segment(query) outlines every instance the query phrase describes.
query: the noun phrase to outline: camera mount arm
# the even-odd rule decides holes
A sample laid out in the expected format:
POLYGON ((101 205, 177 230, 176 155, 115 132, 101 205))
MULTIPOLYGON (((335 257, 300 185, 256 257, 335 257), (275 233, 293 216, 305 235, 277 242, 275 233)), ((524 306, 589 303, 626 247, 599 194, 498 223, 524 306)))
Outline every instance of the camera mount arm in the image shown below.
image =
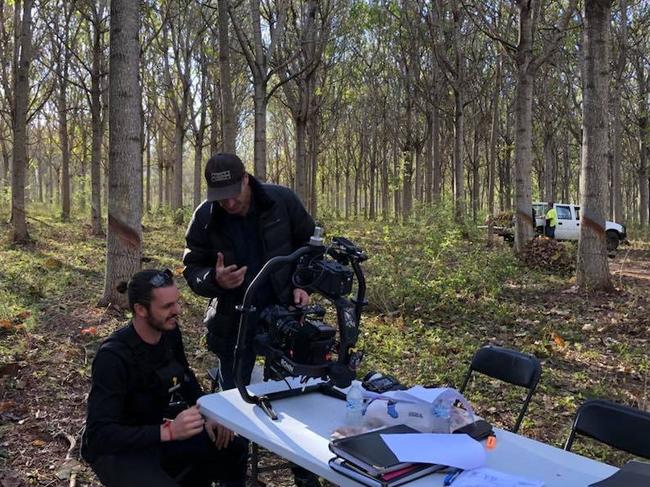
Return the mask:
POLYGON ((309 392, 318 392, 342 399, 346 397, 335 386, 343 388, 348 386, 354 378, 363 353, 354 349, 358 336, 362 309, 366 304, 365 298, 366 284, 360 264, 368 258, 363 251, 352 242, 342 237, 335 237, 327 248, 323 243, 322 229, 317 226, 309 244, 298 249, 289 255, 274 257, 265 264, 246 289, 242 303, 237 309, 241 314, 235 351, 235 382, 241 396, 246 402, 260 406, 272 420, 277 418, 270 401, 309 392), (329 378, 329 381, 297 389, 276 392, 262 396, 251 395, 246 386, 243 353, 250 345, 249 327, 250 314, 255 312, 254 300, 257 290, 271 272, 281 265, 289 265, 298 261, 294 275, 294 286, 323 295, 335 306, 340 340, 338 344, 337 361, 310 365, 294 360, 278 348, 270 347, 267 351, 266 359, 278 364, 287 376, 307 378, 329 378), (356 297, 348 298, 352 290, 353 277, 347 265, 351 267, 357 282, 356 297))
POLYGON ((259 286, 274 269, 283 264, 290 264, 296 261, 301 257, 308 254, 321 255, 326 251, 323 245, 308 245, 298 249, 291 254, 284 256, 277 256, 267 261, 260 271, 249 285, 246 291, 241 305, 237 306, 237 309, 241 314, 234 359, 235 367, 235 383, 242 397, 246 402, 258 405, 267 411, 267 405, 262 404, 266 398, 250 395, 245 384, 243 366, 241 359, 243 353, 248 347, 247 339, 248 335, 249 315, 257 310, 251 303, 256 293, 259 286))

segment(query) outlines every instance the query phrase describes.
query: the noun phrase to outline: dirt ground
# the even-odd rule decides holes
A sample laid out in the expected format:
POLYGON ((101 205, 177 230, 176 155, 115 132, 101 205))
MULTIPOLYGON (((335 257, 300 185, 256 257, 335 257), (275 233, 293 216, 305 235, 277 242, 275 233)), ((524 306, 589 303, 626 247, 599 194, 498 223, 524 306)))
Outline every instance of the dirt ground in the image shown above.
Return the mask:
MULTIPOLYGON (((92 307, 73 291, 55 302, 43 302, 42 321, 36 332, 27 332, 19 327, 0 327, 0 340, 24 340, 26 345, 13 362, 0 365, 0 487, 34 486, 99 486, 90 471, 79 459, 78 444, 84 421, 85 402, 89 386, 87 377, 91 361, 100 339, 123 322, 123 316, 103 309, 92 307)), ((620 290, 617 294, 591 297, 581 333, 588 334, 593 330, 607 330, 594 338, 593 347, 606 347, 633 342, 635 347, 646 347, 650 338, 650 319, 647 314, 650 297, 650 250, 622 246, 616 257, 609 263, 615 284, 620 290)), ((609 361, 605 353, 593 374, 603 373, 625 383, 625 394, 640 407, 648 408, 648 373, 629 366, 622 366, 613 358, 609 361)), ((199 320, 190 320, 186 319, 184 330, 190 361, 207 386, 206 371, 211 359, 200 342, 203 330, 199 320)), ((557 313, 558 319, 584 305, 585 298, 570 287, 553 297, 552 313, 557 313)), ((284 473, 265 476, 270 485, 292 485, 288 475, 284 473)), ((533 436, 542 439, 553 436, 543 423, 532 431, 533 436)), ((525 301, 526 297, 513 292, 509 299, 525 301)), ((574 352, 567 350, 563 357, 568 360, 574 352)), ((275 458, 265 457, 264 463, 275 462, 275 458)), ((560 377, 554 387, 563 387, 560 377)), ((560 346, 565 337, 558 337, 556 341, 560 346)), ((193 310, 195 318, 200 310, 193 310)), ((575 360, 584 360, 577 354, 575 360)))

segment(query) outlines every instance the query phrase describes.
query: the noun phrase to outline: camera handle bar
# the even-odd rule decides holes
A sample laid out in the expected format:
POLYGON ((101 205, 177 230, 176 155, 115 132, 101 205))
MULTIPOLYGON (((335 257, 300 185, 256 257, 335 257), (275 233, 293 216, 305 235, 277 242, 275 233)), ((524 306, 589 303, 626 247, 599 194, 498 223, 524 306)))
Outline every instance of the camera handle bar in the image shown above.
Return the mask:
MULTIPOLYGON (((252 281, 245 292, 242 304, 236 307, 241 314, 234 359, 235 383, 240 394, 246 402, 257 405, 273 420, 279 419, 271 405, 271 400, 286 398, 312 392, 317 392, 344 400, 346 395, 333 387, 331 376, 329 382, 323 382, 309 386, 281 391, 259 396, 249 393, 244 376, 243 352, 249 347, 248 340, 249 315, 257 310, 251 303, 258 287, 274 269, 283 264, 290 264, 305 256, 309 256, 313 259, 324 257, 326 253, 341 262, 350 264, 357 280, 357 296, 349 300, 341 296, 325 296, 335 305, 340 336, 338 359, 335 364, 326 366, 297 364, 285 358, 291 367, 293 376, 317 377, 327 375, 328 367, 337 370, 339 374, 355 370, 362 356, 352 352, 358 337, 359 324, 363 307, 367 304, 365 300, 366 283, 360 264, 367 256, 351 242, 343 237, 335 237, 333 241, 340 249, 326 248, 320 235, 321 229, 317 227, 309 245, 303 246, 287 256, 277 256, 267 261, 252 281)), ((343 382, 351 383, 351 379, 342 378, 343 382)))

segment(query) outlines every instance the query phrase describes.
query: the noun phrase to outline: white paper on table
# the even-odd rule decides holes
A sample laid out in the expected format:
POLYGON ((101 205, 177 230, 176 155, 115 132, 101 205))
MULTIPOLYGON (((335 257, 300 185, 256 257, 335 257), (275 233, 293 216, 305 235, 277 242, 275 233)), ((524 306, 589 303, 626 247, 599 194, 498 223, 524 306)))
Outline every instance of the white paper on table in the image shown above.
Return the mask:
POLYGON ((469 403, 460 392, 452 388, 427 388, 420 386, 414 386, 407 390, 392 391, 385 393, 385 396, 391 396, 399 400, 419 402, 425 404, 433 404, 437 399, 441 399, 451 405, 456 401, 460 401, 464 408, 468 413, 471 421, 475 421, 475 415, 473 409, 469 403))
POLYGON ((400 397, 402 396, 414 398, 421 401, 428 403, 433 403, 442 393, 446 392, 450 388, 426 388, 422 386, 414 386, 409 389, 404 391, 395 391, 396 396, 400 397))
POLYGON ((537 480, 525 478, 503 473, 489 468, 478 468, 471 470, 466 470, 455 479, 453 483, 453 487, 542 487, 545 482, 537 480))
POLYGON ((420 433, 418 434, 397 434, 381 435, 382 439, 400 462, 437 464, 459 468, 466 470, 481 467, 486 463, 486 455, 483 445, 466 434, 448 434, 420 433))

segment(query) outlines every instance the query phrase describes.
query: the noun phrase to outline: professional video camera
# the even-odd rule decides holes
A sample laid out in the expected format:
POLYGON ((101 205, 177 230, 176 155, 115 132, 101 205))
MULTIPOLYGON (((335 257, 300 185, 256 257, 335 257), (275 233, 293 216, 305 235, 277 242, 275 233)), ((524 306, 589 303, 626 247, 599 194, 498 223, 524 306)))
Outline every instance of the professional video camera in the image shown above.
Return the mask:
POLYGON ((367 259, 362 250, 350 241, 342 237, 335 237, 329 246, 324 246, 321 228, 317 227, 309 244, 286 256, 270 259, 253 280, 246 291, 242 305, 238 307, 241 317, 235 356, 235 382, 244 400, 261 406, 272 419, 277 418, 270 405, 270 400, 316 391, 344 399, 344 394, 332 387, 344 388, 349 386, 355 375, 363 354, 355 349, 362 309, 365 304, 365 279, 360 264, 367 259), (252 344, 258 352, 265 356, 264 380, 279 380, 289 377, 300 377, 303 382, 311 378, 319 378, 326 381, 314 386, 276 393, 261 397, 250 395, 245 385, 243 367, 240 359, 243 351, 250 345, 249 340, 248 321, 250 313, 257 310, 253 305, 257 288, 278 265, 295 265, 292 285, 312 293, 321 294, 336 307, 337 329, 323 322, 326 311, 322 305, 300 307, 273 305, 260 312, 261 330, 252 339, 252 344), (352 291, 355 277, 357 281, 357 292, 355 298, 348 298, 352 291))

